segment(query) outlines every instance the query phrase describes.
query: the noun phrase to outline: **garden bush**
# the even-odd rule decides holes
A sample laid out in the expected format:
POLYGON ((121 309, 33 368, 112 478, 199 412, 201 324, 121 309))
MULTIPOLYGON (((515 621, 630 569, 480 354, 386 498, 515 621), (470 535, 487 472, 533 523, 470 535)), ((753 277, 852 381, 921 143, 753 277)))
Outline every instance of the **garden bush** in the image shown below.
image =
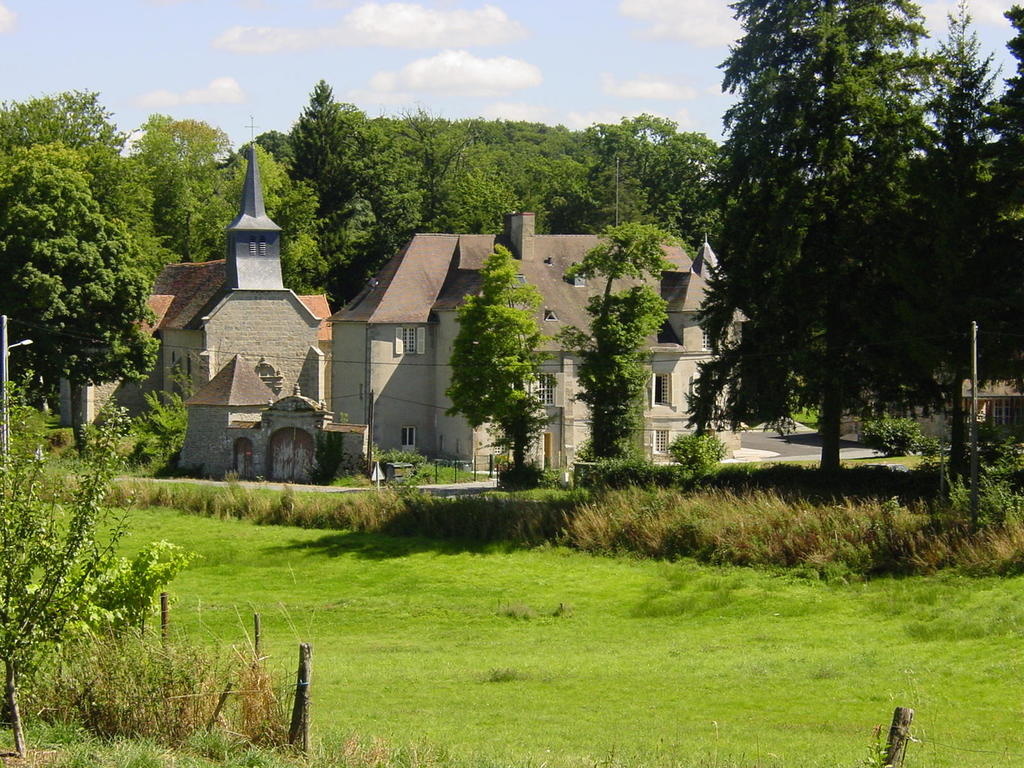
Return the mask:
POLYGON ((918 423, 912 419, 883 417, 878 419, 865 421, 862 430, 862 440, 865 445, 888 456, 902 456, 920 452, 926 447, 926 441, 918 423))
POLYGON ((716 468, 721 460, 725 457, 726 449, 725 445, 714 434, 690 434, 677 437, 670 445, 668 450, 674 461, 683 469, 692 475, 699 476, 706 475, 716 468))

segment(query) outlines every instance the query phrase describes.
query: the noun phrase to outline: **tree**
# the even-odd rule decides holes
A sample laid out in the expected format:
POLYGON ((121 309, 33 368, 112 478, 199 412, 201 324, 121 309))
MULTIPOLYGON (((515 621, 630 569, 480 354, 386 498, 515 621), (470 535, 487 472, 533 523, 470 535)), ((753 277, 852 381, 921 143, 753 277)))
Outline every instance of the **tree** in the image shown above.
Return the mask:
POLYGON ((53 388, 62 377, 71 383, 73 421, 80 438, 83 421, 80 393, 83 385, 137 377, 150 370, 155 357, 156 342, 142 327, 149 314, 147 304, 150 286, 147 274, 138 266, 143 260, 139 247, 121 222, 104 217, 90 191, 83 156, 60 145, 39 145, 26 149, 16 148, 9 156, 0 158, 0 304, 13 319, 29 325, 35 343, 22 352, 23 360, 53 388))
POLYGON ((613 219, 618 199, 620 220, 641 221, 653 223, 679 238, 688 246, 697 247, 705 235, 716 237, 720 227, 720 215, 713 187, 718 169, 720 148, 703 134, 678 132, 676 123, 667 119, 645 114, 634 118, 625 118, 618 124, 596 124, 585 131, 586 141, 596 160, 591 172, 594 191, 605 201, 602 210, 605 220, 613 219))
POLYGON ((512 452, 514 472, 520 477, 526 463, 526 453, 538 438, 547 420, 540 400, 536 392, 543 355, 537 350, 543 339, 534 316, 542 300, 536 288, 517 281, 518 267, 510 252, 502 246, 496 246, 481 270, 482 285, 479 295, 469 296, 458 310, 459 331, 454 343, 451 359, 452 379, 447 394, 453 404, 448 414, 463 414, 474 428, 486 423, 492 424, 497 446, 512 452))
POLYGON ((930 66, 915 46, 925 33, 915 5, 905 0, 738 0, 733 6, 745 32, 724 63, 724 87, 740 98, 727 112, 722 185, 726 203, 720 266, 704 304, 703 321, 711 335, 717 359, 701 365, 695 416, 698 425, 785 420, 796 407, 820 407, 823 469, 838 469, 840 424, 844 412, 861 410, 893 376, 874 354, 883 340, 891 344, 898 330, 882 312, 899 289, 886 265, 905 217, 907 168, 924 134, 920 95, 930 66), (742 335, 731 332, 738 311, 745 316, 742 335))
POLYGON ((673 241, 669 235, 652 225, 629 223, 604 229, 602 243, 587 253, 583 260, 568 270, 567 277, 603 280, 603 290, 588 301, 587 312, 591 318, 590 329, 567 328, 561 337, 565 346, 579 356, 578 381, 582 390, 578 396, 590 409, 592 451, 597 458, 621 458, 634 452, 642 413, 642 397, 649 374, 644 344, 648 337, 657 332, 667 319, 665 301, 644 282, 615 290, 616 282, 628 279, 639 281, 660 277, 662 272, 672 268, 665 258, 663 246, 673 241))
POLYGON ((18 684, 40 656, 64 640, 89 617, 92 596, 103 575, 111 552, 124 530, 123 520, 111 516, 104 502, 109 482, 118 468, 114 447, 119 437, 117 419, 111 419, 97 430, 95 441, 86 455, 87 466, 68 504, 57 505, 42 498, 43 461, 35 457, 35 446, 23 440, 13 439, 10 454, 0 458, 0 594, 0 656, 5 668, 5 704, 12 726, 17 754, 25 756, 25 741, 18 701, 18 684))
POLYGON ((152 197, 152 217, 154 229, 172 259, 180 261, 205 261, 222 256, 224 247, 224 227, 233 217, 235 200, 229 200, 224 193, 223 180, 219 170, 231 149, 230 141, 223 131, 204 122, 190 119, 176 120, 166 115, 152 115, 142 127, 144 133, 132 146, 132 158, 144 171, 152 197))
MULTIPOLYGON (((999 197, 992 182, 991 137, 988 116, 994 81, 991 56, 983 57, 964 2, 950 15, 948 35, 937 50, 937 65, 928 98, 929 131, 926 152, 913 164, 913 197, 907 243, 893 252, 892 265, 896 274, 913 275, 927 260, 929 280, 906 279, 903 295, 893 297, 902 324, 913 342, 892 351, 910 369, 906 377, 920 406, 949 407, 952 471, 962 475, 967 471, 962 383, 970 374, 970 323, 976 320, 985 331, 982 368, 990 379, 1003 372, 1010 379, 1017 343, 1012 337, 996 335, 998 331, 1015 332, 1023 305, 1019 276, 1019 249, 1005 239, 1005 227, 999 220, 999 197)), ((895 370, 900 360, 892 360, 895 370)))

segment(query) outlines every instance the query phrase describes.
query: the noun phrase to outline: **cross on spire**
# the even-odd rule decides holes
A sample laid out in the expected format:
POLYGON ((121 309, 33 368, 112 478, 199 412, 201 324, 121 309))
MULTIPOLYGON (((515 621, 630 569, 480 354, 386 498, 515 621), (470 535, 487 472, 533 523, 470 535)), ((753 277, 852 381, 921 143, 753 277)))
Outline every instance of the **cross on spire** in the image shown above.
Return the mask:
POLYGON ((251 141, 254 141, 255 135, 255 130, 258 126, 254 125, 254 116, 250 114, 250 124, 244 127, 249 128, 251 133, 251 141))

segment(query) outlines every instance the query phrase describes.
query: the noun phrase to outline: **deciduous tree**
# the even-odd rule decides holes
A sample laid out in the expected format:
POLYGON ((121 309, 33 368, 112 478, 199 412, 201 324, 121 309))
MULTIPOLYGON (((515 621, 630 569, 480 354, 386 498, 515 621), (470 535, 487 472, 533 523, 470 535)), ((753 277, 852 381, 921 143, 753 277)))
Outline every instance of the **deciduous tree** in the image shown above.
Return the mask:
POLYGON ((479 294, 469 296, 458 310, 459 332, 454 343, 451 359, 452 380, 447 394, 453 404, 448 413, 463 415, 474 428, 486 423, 492 424, 496 445, 511 452, 515 472, 521 473, 526 463, 526 455, 547 422, 536 388, 543 356, 538 350, 543 338, 535 317, 542 298, 536 288, 519 282, 516 263, 510 252, 502 246, 497 246, 481 270, 482 284, 479 294))
POLYGON ((666 261, 662 246, 672 242, 671 236, 652 225, 629 223, 607 228, 602 235, 603 241, 567 272, 567 278, 581 277, 602 282, 602 291, 589 300, 586 309, 592 321, 588 329, 569 328, 563 331, 562 342, 580 357, 577 379, 582 391, 576 396, 590 408, 592 451, 597 458, 620 458, 634 452, 641 424, 642 397, 649 374, 644 344, 647 338, 658 331, 667 318, 665 301, 644 281, 657 278, 672 266, 666 261), (615 282, 627 279, 640 282, 629 287, 615 282))

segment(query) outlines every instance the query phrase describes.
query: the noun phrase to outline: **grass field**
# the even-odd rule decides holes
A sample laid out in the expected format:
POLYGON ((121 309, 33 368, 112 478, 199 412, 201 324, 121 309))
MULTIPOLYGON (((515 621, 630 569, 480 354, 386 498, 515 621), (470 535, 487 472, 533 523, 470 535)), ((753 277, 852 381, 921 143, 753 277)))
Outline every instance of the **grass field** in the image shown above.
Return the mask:
POLYGON ((381 737, 394 744, 425 743, 446 749, 455 759, 541 766, 641 764, 855 766, 865 757, 874 725, 886 724, 896 704, 916 708, 915 733, 924 743, 912 745, 908 766, 1024 766, 1024 599, 1022 579, 969 579, 949 576, 836 585, 745 569, 598 557, 552 548, 521 550, 279 527, 187 516, 164 510, 136 510, 128 548, 162 537, 186 546, 203 556, 172 586, 174 627, 195 637, 227 644, 243 642, 252 611, 260 611, 272 663, 290 677, 298 640, 314 645, 314 724, 317 737, 381 737))

